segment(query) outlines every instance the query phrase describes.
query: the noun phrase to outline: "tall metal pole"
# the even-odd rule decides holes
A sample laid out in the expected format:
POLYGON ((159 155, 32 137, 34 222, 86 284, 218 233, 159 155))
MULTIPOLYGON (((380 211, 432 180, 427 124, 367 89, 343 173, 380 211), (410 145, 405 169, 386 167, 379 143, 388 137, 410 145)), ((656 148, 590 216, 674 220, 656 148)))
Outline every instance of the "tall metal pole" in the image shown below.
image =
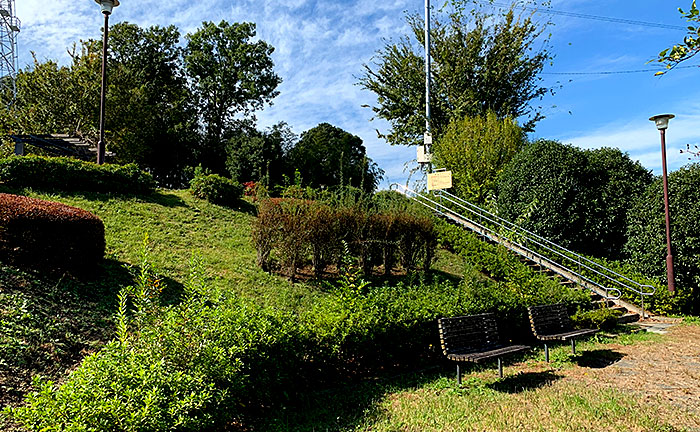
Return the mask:
MULTIPOLYGON (((431 75, 430 42, 430 0, 425 0, 424 50, 425 52, 425 116, 426 118, 425 123, 424 148, 424 154, 427 156, 430 152, 427 141, 430 136, 430 143, 432 144, 430 120, 431 120, 430 101, 431 75)), ((428 161, 428 172, 432 172, 432 164, 428 161)))
POLYGON ((667 174, 666 151, 665 135, 666 129, 660 129, 662 156, 663 182, 665 213, 666 236, 667 242, 667 252, 666 261, 667 271, 668 289, 671 293, 675 291, 675 283, 672 252, 671 247, 670 211, 669 208, 669 195, 667 174))
POLYGON ((99 138, 97 152, 97 164, 103 164, 105 157, 105 142, 104 138, 105 132, 105 115, 106 95, 107 73, 106 75, 107 65, 107 47, 108 39, 109 13, 104 13, 104 26, 103 41, 102 64, 101 92, 100 109, 100 123, 99 138))

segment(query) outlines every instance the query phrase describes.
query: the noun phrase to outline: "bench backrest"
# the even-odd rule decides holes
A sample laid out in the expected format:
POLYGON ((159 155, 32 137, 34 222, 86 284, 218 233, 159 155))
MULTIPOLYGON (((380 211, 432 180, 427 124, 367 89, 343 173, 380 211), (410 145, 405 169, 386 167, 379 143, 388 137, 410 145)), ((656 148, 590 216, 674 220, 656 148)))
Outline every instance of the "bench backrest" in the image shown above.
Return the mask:
POLYGON ((444 354, 478 352, 500 344, 495 315, 492 313, 438 319, 438 322, 441 344, 444 354))
POLYGON ((567 312, 566 305, 562 303, 557 304, 537 306, 528 307, 528 313, 533 332, 537 336, 543 336, 561 333, 569 331, 574 328, 567 312))

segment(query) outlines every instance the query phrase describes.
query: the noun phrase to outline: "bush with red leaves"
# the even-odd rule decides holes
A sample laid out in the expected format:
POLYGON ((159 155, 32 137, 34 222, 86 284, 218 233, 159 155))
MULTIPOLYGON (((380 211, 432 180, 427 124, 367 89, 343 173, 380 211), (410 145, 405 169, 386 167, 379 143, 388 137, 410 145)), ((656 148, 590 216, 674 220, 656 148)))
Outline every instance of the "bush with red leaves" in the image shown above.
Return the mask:
POLYGON ((86 275, 92 273, 95 267, 103 258, 105 247, 104 226, 101 220, 93 214, 82 209, 58 203, 14 195, 0 193, 0 260, 18 266, 50 270, 62 270, 78 275, 86 275))

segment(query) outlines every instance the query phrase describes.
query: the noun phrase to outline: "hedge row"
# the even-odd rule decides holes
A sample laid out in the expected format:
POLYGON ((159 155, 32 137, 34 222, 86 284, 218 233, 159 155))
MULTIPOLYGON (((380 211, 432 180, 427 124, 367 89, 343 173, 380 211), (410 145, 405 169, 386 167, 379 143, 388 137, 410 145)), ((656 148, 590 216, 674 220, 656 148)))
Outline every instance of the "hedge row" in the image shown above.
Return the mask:
POLYGON ((125 193, 133 194, 152 192, 155 187, 155 182, 150 174, 140 170, 136 164, 120 165, 110 164, 98 165, 94 163, 63 157, 23 156, 13 156, 8 158, 0 159, 0 183, 14 187, 25 187, 48 190, 102 192, 125 193))
POLYGON ((0 260, 20 266, 49 269, 62 269, 81 274, 91 271, 102 260, 105 248, 104 225, 98 217, 82 209, 58 203, 8 194, 0 194, 0 260))
POLYGON ((298 268, 310 262, 317 275, 333 264, 339 266, 343 253, 343 242, 348 245, 350 254, 358 260, 364 272, 369 274, 374 266, 381 265, 385 274, 389 274, 396 264, 407 270, 416 269, 420 264, 425 269, 429 268, 433 258, 436 245, 433 223, 430 218, 405 212, 371 209, 366 206, 356 205, 345 207, 332 206, 326 203, 311 200, 273 198, 262 200, 259 205, 258 216, 253 228, 253 238, 257 251, 257 264, 266 270, 271 270, 275 256, 284 270, 292 279, 298 268))

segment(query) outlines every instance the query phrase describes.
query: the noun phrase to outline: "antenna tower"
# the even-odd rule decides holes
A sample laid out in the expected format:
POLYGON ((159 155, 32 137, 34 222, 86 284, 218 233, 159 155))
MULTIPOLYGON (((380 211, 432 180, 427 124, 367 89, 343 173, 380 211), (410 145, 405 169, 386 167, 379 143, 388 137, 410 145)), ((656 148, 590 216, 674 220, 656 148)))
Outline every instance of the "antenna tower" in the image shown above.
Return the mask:
POLYGON ((20 30, 20 21, 15 15, 15 0, 0 0, 0 96, 11 94, 11 100, 2 102, 12 104, 16 96, 16 80, 18 58, 17 55, 17 35, 20 30))

